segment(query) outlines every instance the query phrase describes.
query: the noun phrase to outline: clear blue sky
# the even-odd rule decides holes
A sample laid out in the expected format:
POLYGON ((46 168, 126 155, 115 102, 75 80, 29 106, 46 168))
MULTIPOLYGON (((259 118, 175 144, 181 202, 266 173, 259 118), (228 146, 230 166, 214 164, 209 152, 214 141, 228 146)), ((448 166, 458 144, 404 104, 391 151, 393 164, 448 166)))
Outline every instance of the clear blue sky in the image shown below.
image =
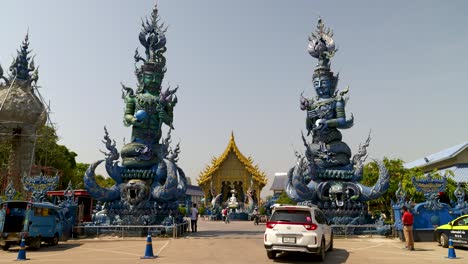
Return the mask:
MULTIPOLYGON (((285 171, 295 164, 294 149, 303 150, 299 133, 305 130, 304 113, 299 108, 299 96, 302 91, 313 96, 311 77, 316 61, 306 51, 308 35, 314 30, 319 14, 327 26, 332 27, 339 50, 332 62, 332 69, 340 74, 340 88, 350 85, 350 97, 346 113, 355 115, 355 126, 344 133, 344 139, 355 153, 371 129, 373 138, 369 150, 371 158, 381 159, 385 156, 410 161, 468 140, 467 102, 468 96, 468 26, 468 1, 311 1, 247 0, 227 1, 205 0, 159 0, 161 18, 169 25, 166 84, 179 85, 179 103, 176 107, 173 136, 176 142, 180 140, 182 149, 179 164, 194 181, 212 157, 222 154, 233 129, 239 147, 244 154, 253 158, 271 179, 275 172, 285 171)), ((137 37, 140 29, 140 19, 150 14, 154 0, 128 0, 32 1, 2 1, 0 21, 0 64, 7 69, 28 28, 37 63, 40 67, 41 94, 51 103, 51 119, 57 125, 60 142, 77 153, 79 162, 92 162, 103 157, 99 150, 104 148, 101 142, 104 124, 120 148, 124 137, 129 140, 131 131, 122 124, 123 107, 120 82, 134 87, 136 82, 133 72, 133 54, 136 47, 140 47, 137 37)))

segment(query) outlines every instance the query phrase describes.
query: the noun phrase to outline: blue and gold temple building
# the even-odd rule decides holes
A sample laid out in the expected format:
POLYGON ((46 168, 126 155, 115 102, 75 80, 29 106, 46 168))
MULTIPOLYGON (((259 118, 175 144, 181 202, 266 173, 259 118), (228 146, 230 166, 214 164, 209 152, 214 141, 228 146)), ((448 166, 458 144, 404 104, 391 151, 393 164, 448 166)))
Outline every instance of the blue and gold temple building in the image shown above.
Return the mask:
POLYGON ((232 194, 231 190, 235 191, 234 195, 240 203, 250 203, 249 198, 251 198, 256 205, 260 200, 260 193, 267 182, 266 174, 259 169, 258 165, 253 165, 253 159, 242 154, 235 141, 234 134, 232 133, 225 151, 218 157, 213 157, 210 164, 200 173, 198 180, 198 184, 202 189, 205 194, 205 204, 209 203, 213 197, 221 193, 221 203, 225 203, 232 194))

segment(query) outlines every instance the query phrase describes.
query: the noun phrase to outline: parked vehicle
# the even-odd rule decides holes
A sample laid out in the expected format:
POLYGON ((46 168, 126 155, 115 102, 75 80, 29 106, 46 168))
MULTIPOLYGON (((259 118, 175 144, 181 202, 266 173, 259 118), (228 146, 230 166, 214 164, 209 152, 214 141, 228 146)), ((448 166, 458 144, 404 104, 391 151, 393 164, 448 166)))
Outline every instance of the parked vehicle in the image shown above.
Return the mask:
POLYGON ((468 214, 457 218, 444 225, 438 227, 434 230, 434 234, 436 239, 439 244, 445 248, 449 247, 448 246, 449 239, 452 239, 454 246, 468 246, 468 214))
POLYGON ((8 201, 0 203, 0 245, 3 250, 8 250, 11 245, 19 245, 23 235, 27 245, 37 249, 41 248, 41 243, 45 242, 51 245, 57 245, 62 234, 63 225, 64 221, 61 212, 62 208, 56 206, 50 203, 38 203, 23 201, 8 201))
POLYGON ((325 259, 327 251, 333 250, 333 236, 331 224, 321 210, 317 207, 284 205, 274 206, 272 215, 266 224, 266 230, 264 236, 264 246, 267 252, 267 256, 271 259, 275 258, 277 253, 285 251, 290 252, 302 252, 316 254, 321 261, 325 259))

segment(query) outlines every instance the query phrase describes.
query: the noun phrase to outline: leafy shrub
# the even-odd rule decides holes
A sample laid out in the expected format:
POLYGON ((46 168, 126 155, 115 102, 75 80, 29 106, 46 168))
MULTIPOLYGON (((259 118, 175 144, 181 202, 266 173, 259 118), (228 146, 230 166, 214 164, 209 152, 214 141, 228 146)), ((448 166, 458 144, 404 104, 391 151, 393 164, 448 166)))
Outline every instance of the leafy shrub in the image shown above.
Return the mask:
POLYGON ((185 207, 181 206, 179 206, 178 209, 179 213, 183 215, 187 215, 186 214, 187 211, 185 207))

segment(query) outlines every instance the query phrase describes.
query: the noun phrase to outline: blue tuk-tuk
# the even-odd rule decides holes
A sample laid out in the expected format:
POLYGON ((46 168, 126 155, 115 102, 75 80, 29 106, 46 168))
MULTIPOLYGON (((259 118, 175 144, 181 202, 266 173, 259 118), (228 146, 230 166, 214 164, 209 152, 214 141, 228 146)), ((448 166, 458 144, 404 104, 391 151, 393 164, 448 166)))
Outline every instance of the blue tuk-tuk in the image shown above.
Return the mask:
POLYGON ((63 225, 64 221, 62 211, 63 209, 50 203, 39 203, 24 201, 18 201, 13 200, 0 203, 0 245, 3 250, 8 250, 10 246, 20 244, 23 236, 27 245, 36 249, 40 249, 42 241, 52 245, 57 245, 62 235, 63 225))

